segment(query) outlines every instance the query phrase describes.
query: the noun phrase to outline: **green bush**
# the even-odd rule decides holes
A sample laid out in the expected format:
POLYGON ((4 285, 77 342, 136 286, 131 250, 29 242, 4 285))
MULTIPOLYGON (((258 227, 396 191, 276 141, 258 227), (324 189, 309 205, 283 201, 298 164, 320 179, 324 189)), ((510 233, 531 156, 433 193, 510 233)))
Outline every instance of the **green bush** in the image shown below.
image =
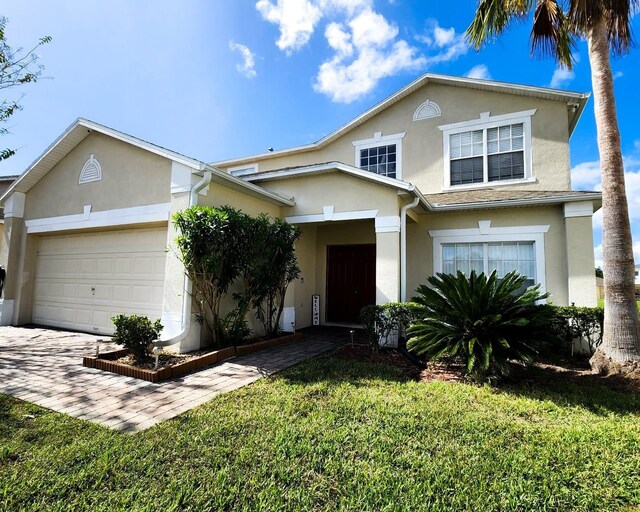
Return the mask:
POLYGON ((369 346, 375 354, 379 351, 381 340, 385 340, 394 330, 402 331, 407 328, 411 321, 417 318, 417 312, 420 308, 417 304, 411 303, 397 303, 395 302, 382 305, 371 305, 363 307, 360 313, 360 319, 368 338, 369 346))
POLYGON ((537 340, 552 337, 552 332, 547 328, 553 314, 549 308, 536 305, 537 301, 546 298, 547 294, 542 294, 538 285, 522 290, 527 278, 512 272, 499 279, 495 271, 488 276, 472 271, 470 277, 458 271, 457 275, 441 274, 427 278, 431 287, 422 284, 417 290, 418 294, 413 300, 421 306, 420 317, 409 327, 408 349, 432 359, 455 357, 463 360, 469 375, 478 381, 488 381, 507 375, 509 370, 508 360, 518 360, 529 363, 535 353, 533 345, 537 340))
POLYGON ((148 350, 151 343, 157 339, 163 328, 159 320, 152 322, 148 317, 135 315, 128 316, 121 314, 112 318, 115 328, 115 332, 112 338, 114 342, 122 345, 130 351, 133 356, 139 363, 149 358, 149 354, 148 350))
POLYGON ((552 308, 554 317, 550 327, 557 336, 559 343, 549 344, 543 344, 539 349, 548 357, 574 357, 574 338, 587 343, 587 349, 592 355, 602 342, 602 338, 604 318, 604 307, 588 307, 566 306, 562 307, 548 306, 552 308))

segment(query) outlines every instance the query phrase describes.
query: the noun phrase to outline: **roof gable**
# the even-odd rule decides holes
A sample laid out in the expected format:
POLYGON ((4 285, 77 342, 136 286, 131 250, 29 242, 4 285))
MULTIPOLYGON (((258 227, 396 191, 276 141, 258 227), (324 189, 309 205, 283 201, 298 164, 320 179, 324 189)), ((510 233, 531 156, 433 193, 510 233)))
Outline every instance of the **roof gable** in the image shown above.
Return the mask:
POLYGON ((569 132, 571 136, 591 94, 574 92, 488 80, 426 73, 406 86, 394 93, 331 133, 313 143, 280 150, 272 151, 216 162, 212 165, 223 167, 239 165, 249 162, 254 162, 271 158, 320 149, 341 137, 424 86, 428 84, 436 84, 531 97, 562 102, 568 104, 569 132))

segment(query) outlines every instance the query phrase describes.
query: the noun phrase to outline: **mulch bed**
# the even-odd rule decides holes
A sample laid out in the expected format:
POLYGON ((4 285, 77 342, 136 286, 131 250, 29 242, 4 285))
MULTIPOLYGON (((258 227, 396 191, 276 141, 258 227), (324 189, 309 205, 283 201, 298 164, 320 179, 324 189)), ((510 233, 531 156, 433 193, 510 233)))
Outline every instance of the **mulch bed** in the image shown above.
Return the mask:
MULTIPOLYGON (((211 353, 214 350, 199 350, 181 354, 166 353, 164 352, 159 355, 159 367, 168 367, 177 365, 211 353)), ((155 357, 150 356, 145 362, 137 362, 132 355, 128 354, 128 355, 115 359, 114 362, 132 366, 139 368, 153 370, 155 367, 155 357)))
MULTIPOLYGON (((583 386, 602 386, 618 392, 640 394, 640 377, 633 375, 599 375, 592 372, 587 361, 571 360, 564 360, 555 362, 541 360, 528 367, 521 364, 513 363, 511 373, 503 383, 507 385, 526 386, 533 386, 541 383, 561 385, 571 383, 583 386)), ((372 353, 368 346, 345 346, 333 355, 338 358, 373 363, 385 363, 399 368, 407 379, 422 382, 469 382, 469 378, 465 377, 463 365, 453 362, 429 362, 421 369, 396 350, 382 349, 378 355, 372 353)))

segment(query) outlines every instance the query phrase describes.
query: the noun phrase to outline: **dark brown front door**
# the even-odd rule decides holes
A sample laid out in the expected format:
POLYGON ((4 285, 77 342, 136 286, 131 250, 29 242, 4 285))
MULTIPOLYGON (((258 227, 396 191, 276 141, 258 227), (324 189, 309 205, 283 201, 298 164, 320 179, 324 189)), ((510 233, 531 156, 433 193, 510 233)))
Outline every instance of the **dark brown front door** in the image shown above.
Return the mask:
POLYGON ((359 314, 362 307, 375 303, 375 270, 376 248, 375 244, 367 244, 365 245, 340 245, 327 247, 327 282, 326 321, 332 322, 359 323, 359 314))

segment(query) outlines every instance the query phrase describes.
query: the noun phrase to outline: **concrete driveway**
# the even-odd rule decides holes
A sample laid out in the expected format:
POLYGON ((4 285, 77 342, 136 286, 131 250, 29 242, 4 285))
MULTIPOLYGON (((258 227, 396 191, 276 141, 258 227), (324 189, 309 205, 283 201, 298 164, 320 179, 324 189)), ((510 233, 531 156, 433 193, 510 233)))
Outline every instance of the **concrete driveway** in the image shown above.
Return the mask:
MULTIPOLYGON (((98 423, 111 428, 132 432, 142 431, 162 421, 172 418, 201 404, 222 393, 234 390, 298 363, 305 359, 334 349, 343 344, 345 339, 320 334, 307 336, 301 341, 284 345, 245 356, 235 358, 183 377, 155 384, 82 366, 82 355, 95 354, 96 339, 106 339, 99 336, 37 328, 0 327, 0 392, 5 393, 55 411, 98 423)), ((117 348, 113 343, 101 346, 101 351, 117 348)))

